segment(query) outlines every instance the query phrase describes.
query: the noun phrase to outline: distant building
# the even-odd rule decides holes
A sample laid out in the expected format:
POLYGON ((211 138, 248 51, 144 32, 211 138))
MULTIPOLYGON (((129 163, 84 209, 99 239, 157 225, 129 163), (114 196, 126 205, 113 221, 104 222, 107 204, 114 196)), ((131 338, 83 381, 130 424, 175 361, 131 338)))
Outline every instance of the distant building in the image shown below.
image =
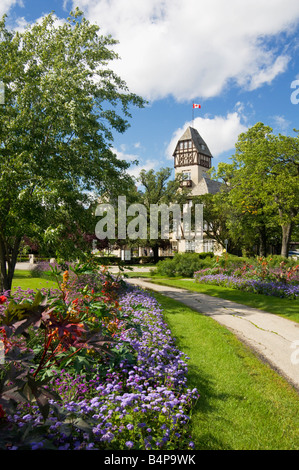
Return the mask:
MULTIPOLYGON (((206 143, 200 135, 198 131, 192 127, 188 127, 177 143, 173 154, 174 162, 175 174, 183 174, 185 178, 182 184, 191 189, 190 198, 190 204, 192 204, 192 196, 197 196, 207 194, 216 194, 220 189, 220 183, 211 179, 207 172, 212 166, 212 155, 206 143)), ((222 252, 222 247, 217 246, 215 241, 204 236, 203 241, 198 243, 196 240, 187 240, 183 239, 177 240, 173 239, 171 243, 173 251, 184 252, 222 252)))
POLYGON ((178 141, 173 154, 174 162, 175 174, 183 173, 186 179, 184 183, 186 186, 191 188, 191 194, 194 196, 210 193, 214 194, 220 190, 220 183, 211 179, 206 171, 212 167, 211 161, 213 157, 207 145, 196 129, 189 127, 178 141))

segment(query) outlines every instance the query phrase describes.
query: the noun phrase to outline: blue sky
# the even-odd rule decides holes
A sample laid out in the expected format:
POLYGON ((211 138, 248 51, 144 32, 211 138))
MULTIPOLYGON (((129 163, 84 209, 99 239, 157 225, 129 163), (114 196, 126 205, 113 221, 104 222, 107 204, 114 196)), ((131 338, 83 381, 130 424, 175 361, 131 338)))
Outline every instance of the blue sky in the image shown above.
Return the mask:
POLYGON ((140 166, 131 168, 132 175, 137 175, 141 168, 157 170, 162 167, 173 166, 172 153, 176 142, 188 125, 194 125, 205 140, 214 156, 213 163, 216 168, 219 161, 229 161, 239 134, 260 121, 272 127, 275 133, 294 135, 293 128, 299 128, 298 115, 299 81, 299 2, 295 0, 216 0, 125 0, 1 0, 0 15, 7 13, 10 28, 23 28, 53 10, 60 21, 65 19, 72 8, 79 6, 90 21, 99 25, 103 34, 110 34, 120 42, 116 48, 121 58, 114 66, 116 72, 126 81, 130 90, 144 97, 150 103, 143 109, 133 109, 130 129, 124 134, 115 134, 114 150, 120 157, 129 161, 138 160, 140 166), (201 104, 201 109, 195 109, 192 123, 192 102, 201 104))

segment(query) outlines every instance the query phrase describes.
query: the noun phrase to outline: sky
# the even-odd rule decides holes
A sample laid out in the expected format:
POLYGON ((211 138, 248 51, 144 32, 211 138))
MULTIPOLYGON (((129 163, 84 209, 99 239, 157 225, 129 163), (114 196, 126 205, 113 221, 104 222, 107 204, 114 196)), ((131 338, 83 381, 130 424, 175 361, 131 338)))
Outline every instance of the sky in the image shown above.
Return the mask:
POLYGON ((262 122, 272 128, 273 132, 295 136, 294 129, 299 129, 299 0, 149 0, 1 0, 0 15, 7 14, 7 26, 13 29, 22 29, 38 20, 44 15, 53 11, 59 20, 65 20, 71 10, 78 6, 90 22, 99 25, 101 34, 110 34, 119 42, 114 48, 121 58, 110 65, 127 84, 130 91, 139 95, 149 102, 144 109, 131 109, 130 128, 123 134, 114 134, 113 151, 122 159, 132 162, 138 159, 139 165, 132 164, 128 172, 137 177, 141 169, 173 168, 173 153, 176 143, 189 125, 196 128, 207 144, 214 158, 212 164, 216 169, 219 162, 229 162, 239 135, 258 122, 262 122), (201 108, 193 110, 193 103, 200 104, 201 108))

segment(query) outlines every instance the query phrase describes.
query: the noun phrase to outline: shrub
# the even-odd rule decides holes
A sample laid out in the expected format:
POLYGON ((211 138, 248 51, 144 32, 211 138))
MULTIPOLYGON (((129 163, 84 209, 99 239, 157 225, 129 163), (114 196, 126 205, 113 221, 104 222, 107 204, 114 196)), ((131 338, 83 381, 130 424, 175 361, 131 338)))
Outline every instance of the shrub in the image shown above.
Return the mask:
POLYGON ((198 270, 203 269, 210 266, 213 259, 211 256, 199 257, 203 254, 195 253, 176 253, 172 260, 166 260, 158 262, 157 266, 156 273, 160 275, 172 277, 176 276, 189 277, 193 277, 193 273, 198 270))
POLYGON ((200 259, 212 258, 214 257, 214 253, 212 252, 201 252, 203 253, 198 253, 199 260, 200 259))
POLYGON ((160 261, 158 262, 156 266, 156 270, 155 272, 159 274, 159 275, 173 277, 176 275, 176 265, 174 261, 174 259, 166 259, 168 260, 160 261))
POLYGON ((233 270, 242 267, 245 263, 249 263, 250 259, 244 257, 240 257, 230 254, 226 253, 222 256, 216 257, 216 261, 215 263, 218 267, 225 268, 226 270, 231 272, 233 270))
POLYGON ((282 265, 286 267, 292 267, 298 265, 298 260, 293 259, 291 258, 287 258, 280 255, 270 255, 266 257, 266 260, 270 268, 271 267, 279 267, 282 265))

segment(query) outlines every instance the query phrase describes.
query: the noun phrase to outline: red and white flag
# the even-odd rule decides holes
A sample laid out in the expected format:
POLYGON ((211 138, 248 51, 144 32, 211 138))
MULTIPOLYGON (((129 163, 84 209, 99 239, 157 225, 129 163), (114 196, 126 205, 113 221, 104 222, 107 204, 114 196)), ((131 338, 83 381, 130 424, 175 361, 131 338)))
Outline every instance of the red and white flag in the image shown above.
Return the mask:
POLYGON ((201 105, 199 104, 194 104, 193 102, 193 109, 196 108, 201 108, 201 105))

